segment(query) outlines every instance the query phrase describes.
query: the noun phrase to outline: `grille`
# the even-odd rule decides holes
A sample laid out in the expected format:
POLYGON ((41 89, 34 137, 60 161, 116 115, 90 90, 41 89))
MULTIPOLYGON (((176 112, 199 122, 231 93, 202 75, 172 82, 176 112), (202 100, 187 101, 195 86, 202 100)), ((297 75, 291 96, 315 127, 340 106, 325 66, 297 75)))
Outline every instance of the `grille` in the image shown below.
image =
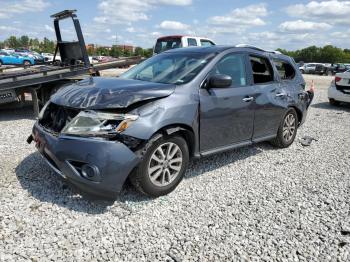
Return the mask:
POLYGON ((76 109, 73 109, 61 106, 51 103, 50 103, 46 109, 44 113, 42 118, 39 120, 39 124, 46 129, 54 133, 60 133, 67 123, 69 123, 80 111, 76 109))

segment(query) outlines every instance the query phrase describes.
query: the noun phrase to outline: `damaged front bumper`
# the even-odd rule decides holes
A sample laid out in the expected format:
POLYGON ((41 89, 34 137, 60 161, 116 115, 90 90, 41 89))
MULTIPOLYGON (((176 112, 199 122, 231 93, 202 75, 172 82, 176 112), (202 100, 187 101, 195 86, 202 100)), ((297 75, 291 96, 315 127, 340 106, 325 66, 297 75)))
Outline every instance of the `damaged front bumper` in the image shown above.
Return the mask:
POLYGON ((38 150, 54 171, 73 184, 84 191, 97 195, 108 197, 114 197, 120 192, 125 181, 131 171, 136 167, 139 162, 139 158, 127 146, 120 142, 93 138, 86 138, 62 135, 56 136, 45 130, 37 123, 35 123, 32 133, 28 140, 29 144, 34 139, 38 150))

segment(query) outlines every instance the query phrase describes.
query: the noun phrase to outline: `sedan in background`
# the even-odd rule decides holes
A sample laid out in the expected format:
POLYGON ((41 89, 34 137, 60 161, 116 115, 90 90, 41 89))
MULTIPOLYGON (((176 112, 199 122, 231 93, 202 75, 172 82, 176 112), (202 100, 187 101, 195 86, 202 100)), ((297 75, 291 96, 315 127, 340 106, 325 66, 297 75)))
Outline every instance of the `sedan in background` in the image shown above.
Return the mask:
POLYGON ((328 92, 328 96, 330 104, 333 105, 338 106, 341 102, 345 102, 350 103, 350 70, 347 71, 343 73, 337 73, 334 80, 329 88, 328 92))

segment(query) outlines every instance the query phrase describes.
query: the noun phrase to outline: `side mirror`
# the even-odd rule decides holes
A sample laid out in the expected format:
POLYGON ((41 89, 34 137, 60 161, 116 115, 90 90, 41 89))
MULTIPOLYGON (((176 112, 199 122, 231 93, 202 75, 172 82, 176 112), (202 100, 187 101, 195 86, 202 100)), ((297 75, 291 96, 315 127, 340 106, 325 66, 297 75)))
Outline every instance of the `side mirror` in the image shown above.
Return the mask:
POLYGON ((232 83, 232 79, 230 76, 222 74, 216 74, 212 76, 211 76, 209 80, 209 87, 214 88, 223 88, 230 87, 232 83))

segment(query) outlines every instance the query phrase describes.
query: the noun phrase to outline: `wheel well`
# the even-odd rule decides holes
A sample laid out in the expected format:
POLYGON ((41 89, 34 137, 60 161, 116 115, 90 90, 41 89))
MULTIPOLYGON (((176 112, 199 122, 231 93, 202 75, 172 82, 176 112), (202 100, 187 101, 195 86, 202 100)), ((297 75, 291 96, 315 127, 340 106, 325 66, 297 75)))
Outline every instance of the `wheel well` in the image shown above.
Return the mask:
POLYGON ((31 64, 32 64, 30 60, 25 59, 24 61, 23 59, 23 63, 28 62, 31 64))
POLYGON ((184 138, 188 146, 190 156, 192 156, 194 155, 195 147, 195 136, 192 127, 182 124, 174 124, 172 125, 166 126, 160 129, 157 133, 161 133, 164 135, 171 135, 178 134, 184 138))
POLYGON ((292 108, 296 111, 298 119, 298 120, 299 125, 302 120, 303 115, 301 111, 301 109, 300 111, 297 107, 293 106, 288 107, 291 108, 292 108))

